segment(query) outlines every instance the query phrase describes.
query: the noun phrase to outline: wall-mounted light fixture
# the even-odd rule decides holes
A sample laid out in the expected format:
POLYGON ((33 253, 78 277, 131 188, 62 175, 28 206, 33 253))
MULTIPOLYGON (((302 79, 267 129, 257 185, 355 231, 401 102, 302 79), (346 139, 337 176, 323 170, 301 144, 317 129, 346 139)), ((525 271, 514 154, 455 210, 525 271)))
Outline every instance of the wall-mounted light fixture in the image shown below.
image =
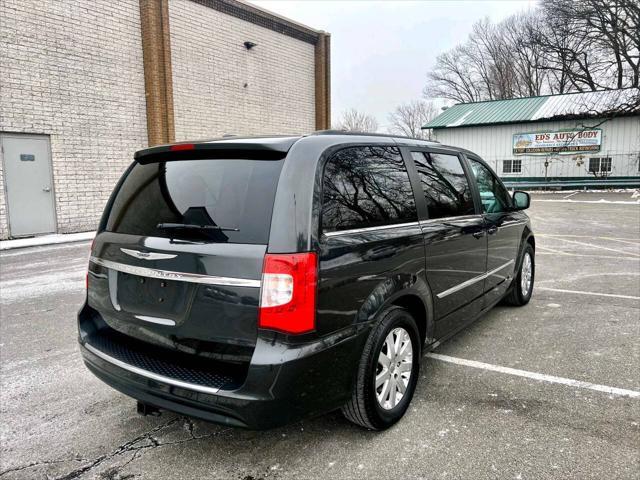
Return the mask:
POLYGON ((245 48, 248 50, 252 49, 253 47, 257 45, 256 43, 249 41, 245 41, 244 44, 245 48))

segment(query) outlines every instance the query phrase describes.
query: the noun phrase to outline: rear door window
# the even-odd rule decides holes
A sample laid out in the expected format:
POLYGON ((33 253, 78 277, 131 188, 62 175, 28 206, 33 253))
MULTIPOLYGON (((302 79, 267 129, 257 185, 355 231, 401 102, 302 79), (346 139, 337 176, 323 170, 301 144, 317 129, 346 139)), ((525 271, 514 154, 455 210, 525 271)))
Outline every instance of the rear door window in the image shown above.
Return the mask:
POLYGON ((325 166, 323 182, 322 228, 324 232, 398 224, 417 220, 417 211, 409 177, 398 147, 376 146, 346 147, 332 155, 325 166))
POLYGON ((429 218, 433 219, 474 214, 475 210, 472 193, 469 182, 459 158, 454 155, 413 151, 412 156, 418 172, 428 209, 429 218))
POLYGON ((268 241, 272 210, 279 176, 284 160, 214 159, 181 160, 135 165, 124 181, 116 196, 105 226, 107 231, 143 236, 162 237, 182 240, 258 244, 266 244, 268 241), (210 228, 167 228, 167 224, 197 226, 210 228))

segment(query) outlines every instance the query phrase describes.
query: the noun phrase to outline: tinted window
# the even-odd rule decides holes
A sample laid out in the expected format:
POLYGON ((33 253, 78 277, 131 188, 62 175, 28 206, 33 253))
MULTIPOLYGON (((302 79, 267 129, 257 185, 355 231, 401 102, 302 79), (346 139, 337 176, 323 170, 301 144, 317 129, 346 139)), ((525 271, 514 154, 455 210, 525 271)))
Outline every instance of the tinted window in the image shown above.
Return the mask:
POLYGON ((476 160, 470 159, 471 166, 475 176, 480 194, 483 211, 485 213, 490 213, 503 212, 508 210, 511 204, 509 195, 507 191, 492 172, 484 165, 476 160))
POLYGON ((459 158, 454 155, 420 152, 411 152, 421 181, 428 209, 429 218, 434 219, 455 216, 474 214, 475 210, 470 186, 459 158))
POLYGON ((283 161, 206 159, 202 160, 180 160, 142 165, 136 164, 125 180, 118 192, 108 218, 106 229, 118 233, 202 241, 263 244, 267 243, 276 188, 283 161), (238 230, 161 229, 156 226, 161 223, 176 223, 215 226, 238 230))
POLYGON ((323 185, 322 227, 324 231, 329 231, 385 225, 413 221, 417 219, 415 203, 407 171, 399 151, 396 147, 372 147, 347 148, 336 152, 328 161, 325 167, 323 185))

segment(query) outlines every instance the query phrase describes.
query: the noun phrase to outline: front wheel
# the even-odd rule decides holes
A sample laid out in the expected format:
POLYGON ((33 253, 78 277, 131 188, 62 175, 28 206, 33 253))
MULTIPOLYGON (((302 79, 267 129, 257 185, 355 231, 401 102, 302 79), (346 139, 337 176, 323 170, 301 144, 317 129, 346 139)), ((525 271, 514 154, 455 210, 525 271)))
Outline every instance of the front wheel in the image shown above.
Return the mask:
POLYGON ((505 303, 516 306, 522 306, 527 304, 531 297, 533 289, 535 274, 535 259, 533 246, 527 243, 522 256, 519 269, 510 292, 505 298, 505 303))
POLYGON ((420 357, 420 338, 415 321, 408 311, 400 307, 391 307, 380 315, 380 320, 369 335, 358 369, 357 376, 352 397, 342 409, 343 414, 350 421, 371 430, 381 430, 390 427, 404 415, 412 398, 419 375, 420 357))

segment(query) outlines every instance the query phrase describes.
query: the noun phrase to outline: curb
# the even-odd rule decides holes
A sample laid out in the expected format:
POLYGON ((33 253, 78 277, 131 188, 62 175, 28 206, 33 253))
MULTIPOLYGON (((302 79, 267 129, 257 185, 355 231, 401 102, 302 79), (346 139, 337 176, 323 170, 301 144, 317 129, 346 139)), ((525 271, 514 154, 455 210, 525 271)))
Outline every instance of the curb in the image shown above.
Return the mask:
POLYGON ((85 232, 69 234, 56 234, 9 240, 0 241, 0 251, 39 246, 79 242, 92 240, 95 236, 96 231, 92 231, 88 232, 85 232))

